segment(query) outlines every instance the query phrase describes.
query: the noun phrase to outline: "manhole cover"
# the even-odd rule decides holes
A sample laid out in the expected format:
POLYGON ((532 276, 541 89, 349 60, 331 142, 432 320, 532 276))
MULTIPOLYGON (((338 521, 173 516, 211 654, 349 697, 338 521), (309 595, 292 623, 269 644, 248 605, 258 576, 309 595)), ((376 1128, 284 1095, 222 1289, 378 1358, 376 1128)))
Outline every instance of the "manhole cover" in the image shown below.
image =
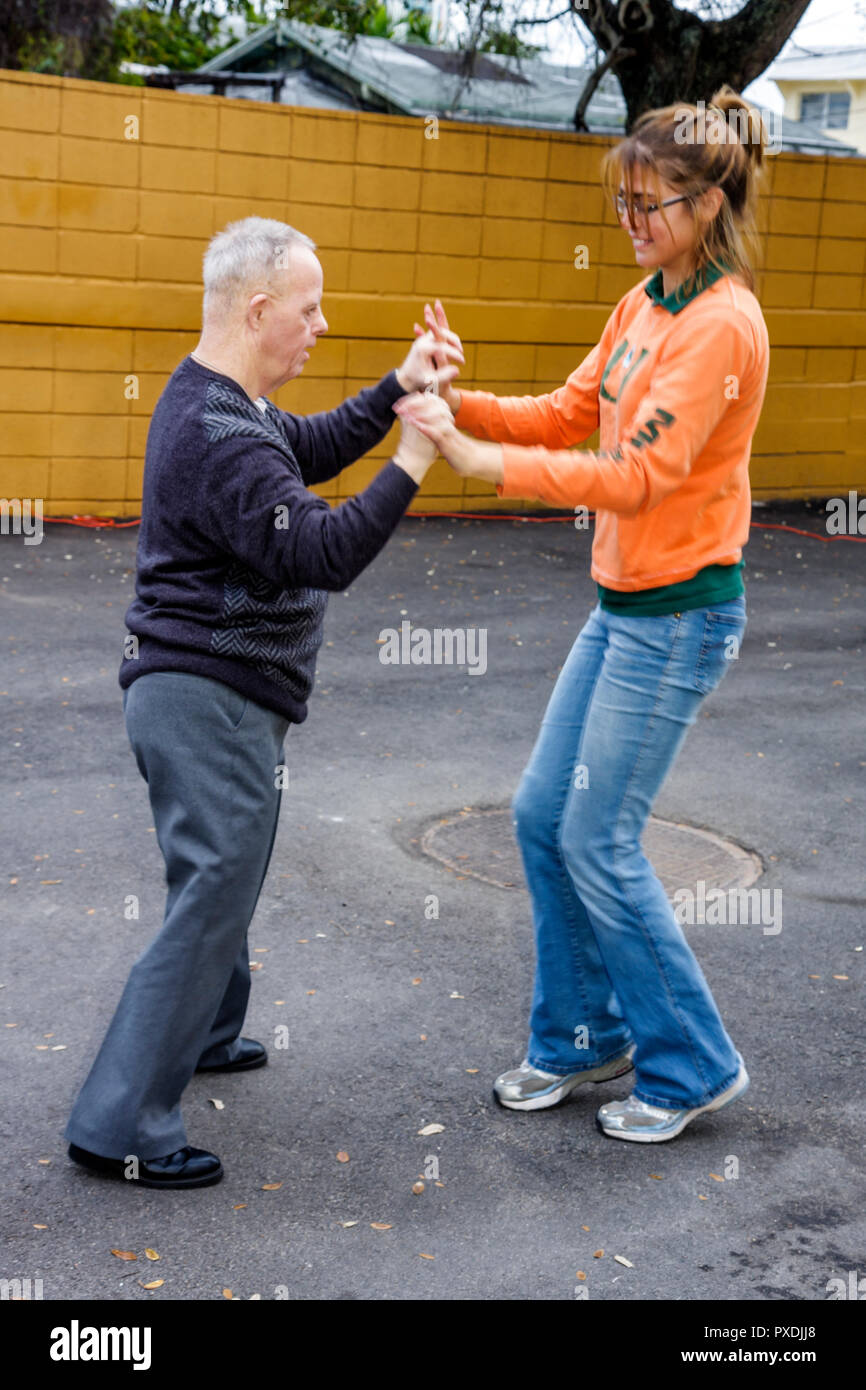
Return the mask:
MULTIPOLYGON (((750 886, 763 872, 763 865, 757 855, 708 831, 651 817, 643 838, 643 847, 670 898, 677 889, 703 881, 706 887, 726 891, 750 886)), ((526 889, 521 859, 512 827, 510 807, 460 811, 439 819, 422 834, 420 844, 421 850, 457 874, 470 876, 497 887, 507 889, 526 889)))

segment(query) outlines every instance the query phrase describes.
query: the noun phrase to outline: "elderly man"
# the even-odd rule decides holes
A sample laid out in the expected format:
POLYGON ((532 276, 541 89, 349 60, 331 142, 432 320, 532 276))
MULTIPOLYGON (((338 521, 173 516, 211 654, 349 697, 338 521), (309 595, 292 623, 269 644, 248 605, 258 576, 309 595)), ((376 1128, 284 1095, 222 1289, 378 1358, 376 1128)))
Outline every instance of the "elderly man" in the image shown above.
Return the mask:
POLYGON ((276 831, 283 780, 283 741, 290 724, 305 720, 328 593, 345 589, 377 554, 398 524, 435 455, 434 447, 407 425, 395 454, 363 492, 333 509, 307 487, 331 479, 381 440, 393 422, 392 404, 405 393, 452 380, 463 354, 420 330, 402 366, 332 411, 305 417, 282 412, 267 395, 301 373, 327 323, 322 313, 322 270, 310 238, 277 221, 247 217, 214 236, 205 256, 203 331, 198 345, 173 373, 155 408, 148 436, 135 597, 126 614, 128 633, 119 675, 127 733, 148 790, 168 887, 163 928, 135 963, 95 1062, 81 1090, 66 1128, 70 1158, 89 1168, 159 1187, 195 1187, 215 1183, 223 1176, 219 1157, 188 1145, 180 1110, 181 1094, 195 1071, 240 1071, 264 1065, 265 1047, 240 1035, 250 988, 247 933, 267 869, 276 831))

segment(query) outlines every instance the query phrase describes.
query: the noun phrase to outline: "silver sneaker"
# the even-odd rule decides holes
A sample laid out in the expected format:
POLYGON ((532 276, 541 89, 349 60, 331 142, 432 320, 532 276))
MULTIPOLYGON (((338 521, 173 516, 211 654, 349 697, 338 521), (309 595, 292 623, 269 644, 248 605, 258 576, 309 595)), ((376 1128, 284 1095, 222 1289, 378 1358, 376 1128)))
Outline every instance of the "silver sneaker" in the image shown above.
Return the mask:
POLYGON ((645 1143, 664 1142, 677 1136, 694 1118, 703 1113, 718 1110, 743 1095, 749 1087, 750 1080, 744 1064, 740 1057, 740 1070, 733 1084, 708 1104, 691 1110, 686 1109, 672 1110, 654 1106, 641 1101, 632 1094, 625 1101, 608 1103, 600 1107, 597 1113, 597 1125, 605 1135, 620 1139, 645 1143))
POLYGON ((533 1067, 525 1058, 518 1068, 505 1072, 496 1079, 493 1089, 497 1101, 506 1108, 528 1111, 549 1108, 558 1104, 580 1085, 591 1082, 597 1084, 623 1075, 632 1070, 635 1047, 631 1045, 625 1054, 598 1067, 565 1075, 546 1072, 533 1067))

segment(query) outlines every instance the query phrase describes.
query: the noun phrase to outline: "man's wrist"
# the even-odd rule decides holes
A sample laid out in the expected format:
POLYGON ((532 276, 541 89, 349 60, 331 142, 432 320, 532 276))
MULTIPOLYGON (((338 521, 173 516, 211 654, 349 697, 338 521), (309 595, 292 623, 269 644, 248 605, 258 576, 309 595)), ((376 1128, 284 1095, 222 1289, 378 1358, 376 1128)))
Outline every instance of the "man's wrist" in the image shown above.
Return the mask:
POLYGON ((397 449, 392 457, 392 461, 412 478, 419 486, 423 481, 427 472, 433 461, 429 457, 416 454, 399 444, 397 449))

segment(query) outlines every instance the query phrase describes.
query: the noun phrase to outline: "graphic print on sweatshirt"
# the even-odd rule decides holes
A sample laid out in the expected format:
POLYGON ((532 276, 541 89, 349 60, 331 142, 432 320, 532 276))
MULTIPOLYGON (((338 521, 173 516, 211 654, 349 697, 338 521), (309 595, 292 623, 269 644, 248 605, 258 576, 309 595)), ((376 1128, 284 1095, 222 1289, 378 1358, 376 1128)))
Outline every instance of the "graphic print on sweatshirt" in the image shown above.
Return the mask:
POLYGON ((648 355, 648 349, 644 348, 635 356, 635 347, 629 348, 629 341, 626 336, 619 344, 608 360, 602 375, 599 391, 600 398, 614 404, 618 401, 630 377, 648 355))
MULTIPOLYGON (((232 561, 225 578, 221 622, 211 634, 210 649, 217 654, 244 661, 284 689, 299 703, 305 702, 312 689, 315 676, 315 659, 323 637, 323 621, 328 597, 327 592, 313 588, 283 589, 238 560, 232 561)), ((244 401, 236 391, 215 380, 208 385, 203 419, 211 444, 237 435, 255 438, 278 448, 299 480, 302 475, 278 419, 269 409, 264 415, 250 400, 244 401)))

